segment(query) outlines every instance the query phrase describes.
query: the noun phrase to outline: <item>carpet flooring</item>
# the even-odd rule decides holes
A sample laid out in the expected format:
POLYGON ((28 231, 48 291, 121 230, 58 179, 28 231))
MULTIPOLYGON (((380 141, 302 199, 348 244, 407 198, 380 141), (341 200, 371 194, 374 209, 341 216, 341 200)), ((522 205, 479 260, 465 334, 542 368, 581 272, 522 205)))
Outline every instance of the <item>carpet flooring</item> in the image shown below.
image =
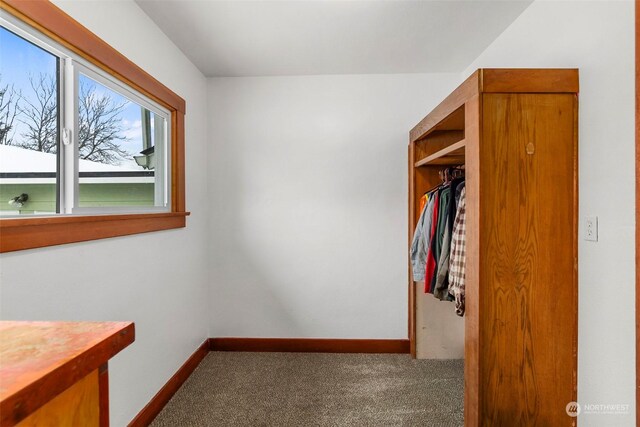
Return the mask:
POLYGON ((202 426, 222 426, 226 427, 247 426, 400 426, 443 427, 463 425, 463 360, 413 360, 408 355, 368 354, 273 353, 210 352, 154 421, 151 427, 202 426))

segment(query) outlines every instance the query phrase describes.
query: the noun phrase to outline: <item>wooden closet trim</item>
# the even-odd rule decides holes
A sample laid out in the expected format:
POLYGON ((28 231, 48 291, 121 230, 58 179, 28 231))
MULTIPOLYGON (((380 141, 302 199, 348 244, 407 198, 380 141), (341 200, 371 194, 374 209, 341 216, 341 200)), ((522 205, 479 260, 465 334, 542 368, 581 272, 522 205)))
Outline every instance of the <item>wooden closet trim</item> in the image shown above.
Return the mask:
POLYGON ((578 69, 482 69, 481 74, 480 91, 486 93, 499 93, 506 92, 529 93, 575 93, 579 92, 578 69))
POLYGON ((172 124, 171 145, 171 212, 119 215, 90 215, 86 216, 64 215, 35 218, 0 218, 0 253, 84 241, 183 227, 186 225, 185 182, 185 121, 186 103, 183 99, 48 0, 3 0, 0 4, 1 9, 21 20, 111 75, 162 105, 170 111, 172 124))

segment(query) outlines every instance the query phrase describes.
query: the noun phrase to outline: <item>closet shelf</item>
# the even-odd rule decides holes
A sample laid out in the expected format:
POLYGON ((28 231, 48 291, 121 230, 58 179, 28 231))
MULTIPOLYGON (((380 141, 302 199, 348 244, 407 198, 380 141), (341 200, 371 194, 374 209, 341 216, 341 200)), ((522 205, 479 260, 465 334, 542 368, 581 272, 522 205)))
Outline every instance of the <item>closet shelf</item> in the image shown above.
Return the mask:
POLYGON ((418 167, 434 165, 457 165, 464 164, 465 154, 465 140, 463 139, 420 160, 415 163, 415 167, 418 167))

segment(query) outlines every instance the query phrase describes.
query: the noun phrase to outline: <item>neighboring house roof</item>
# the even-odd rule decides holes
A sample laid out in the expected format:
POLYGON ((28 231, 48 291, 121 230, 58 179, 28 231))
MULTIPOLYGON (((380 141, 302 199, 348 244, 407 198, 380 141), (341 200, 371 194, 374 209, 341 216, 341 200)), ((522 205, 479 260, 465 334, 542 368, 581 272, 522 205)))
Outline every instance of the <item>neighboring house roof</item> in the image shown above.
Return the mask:
MULTIPOLYGON (((56 165, 57 155, 52 153, 48 153, 7 145, 0 145, 0 173, 7 173, 36 172, 56 172, 56 165)), ((133 165, 111 165, 87 160, 79 159, 79 166, 80 172, 117 171, 141 171, 142 169, 133 165)))
MULTIPOLYGON (((26 183, 55 183, 55 176, 57 160, 57 155, 55 154, 26 149, 16 146, 0 145, 0 183, 9 184, 26 183)), ((134 164, 112 165, 80 159, 79 164, 79 170, 83 183, 154 183, 153 175, 134 164)))

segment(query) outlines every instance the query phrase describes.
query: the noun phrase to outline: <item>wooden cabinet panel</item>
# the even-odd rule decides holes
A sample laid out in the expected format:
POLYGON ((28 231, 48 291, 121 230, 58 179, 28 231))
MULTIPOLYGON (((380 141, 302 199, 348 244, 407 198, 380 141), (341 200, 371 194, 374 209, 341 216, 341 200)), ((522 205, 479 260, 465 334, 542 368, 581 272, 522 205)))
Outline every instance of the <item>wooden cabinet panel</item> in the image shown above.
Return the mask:
POLYGON ((100 427, 99 400, 98 371, 95 370, 44 405, 19 423, 18 422, 17 427, 58 427, 65 426, 100 427))
POLYGON ((481 147, 480 200, 480 332, 483 351, 481 361, 483 425, 572 425, 574 419, 567 416, 564 406, 575 399, 577 301, 574 297, 576 284, 576 257, 574 163, 574 117, 576 97, 570 94, 483 94, 483 135, 481 147))

